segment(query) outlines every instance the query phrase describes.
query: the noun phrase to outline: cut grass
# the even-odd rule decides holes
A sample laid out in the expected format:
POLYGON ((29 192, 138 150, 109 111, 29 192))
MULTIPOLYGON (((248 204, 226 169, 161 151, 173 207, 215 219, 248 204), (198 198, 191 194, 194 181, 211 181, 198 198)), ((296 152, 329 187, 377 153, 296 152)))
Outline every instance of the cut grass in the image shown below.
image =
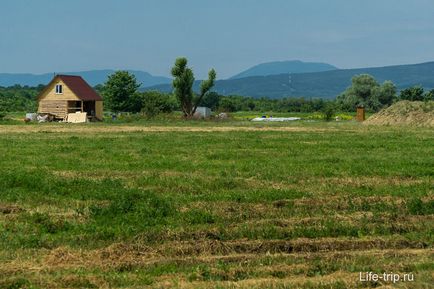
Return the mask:
POLYGON ((352 123, 306 123, 257 125, 241 122, 182 122, 163 123, 67 125, 53 124, 0 126, 0 288, 141 288, 145 287, 216 288, 320 288, 376 287, 380 284, 357 282, 358 271, 393 272, 413 272, 416 276, 415 288, 422 288, 432 280, 432 252, 434 221, 433 193, 434 159, 429 157, 434 146, 434 135, 431 130, 423 129, 360 126, 352 123))

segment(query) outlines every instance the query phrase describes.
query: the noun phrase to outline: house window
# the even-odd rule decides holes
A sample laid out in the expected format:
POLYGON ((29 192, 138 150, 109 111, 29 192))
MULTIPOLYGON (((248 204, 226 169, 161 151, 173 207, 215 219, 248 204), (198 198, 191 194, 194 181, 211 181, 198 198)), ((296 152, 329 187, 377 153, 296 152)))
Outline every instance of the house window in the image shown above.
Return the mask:
POLYGON ((56 94, 62 94, 63 93, 63 89, 61 84, 57 84, 56 87, 56 94))

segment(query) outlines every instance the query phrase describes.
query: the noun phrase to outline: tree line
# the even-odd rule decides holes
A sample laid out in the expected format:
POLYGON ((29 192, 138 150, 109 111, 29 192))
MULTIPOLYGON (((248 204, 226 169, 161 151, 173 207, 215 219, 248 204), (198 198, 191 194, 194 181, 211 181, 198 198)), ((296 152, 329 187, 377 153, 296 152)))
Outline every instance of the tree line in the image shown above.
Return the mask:
POLYGON ((7 112, 28 111, 36 111, 36 98, 39 93, 44 87, 44 85, 40 85, 36 87, 25 86, 17 85, 7 87, 0 87, 0 118, 4 117, 7 112))
POLYGON ((403 89, 397 94, 397 89, 394 83, 390 81, 386 81, 380 85, 374 77, 368 74, 362 74, 353 76, 351 86, 336 98, 336 107, 344 111, 354 111, 357 106, 363 106, 369 111, 376 112, 385 107, 389 106, 393 103, 400 100, 419 101, 427 101, 434 100, 434 89, 425 92, 421 86, 415 86, 403 89))
POLYGON ((354 76, 350 86, 334 100, 314 99, 308 99, 301 97, 288 97, 280 99, 257 98, 233 95, 225 96, 211 91, 215 78, 215 71, 211 69, 208 80, 202 82, 200 94, 195 94, 192 90, 194 79, 191 69, 187 67, 186 59, 178 59, 172 71, 175 78, 173 84, 174 92, 170 94, 154 91, 138 92, 139 85, 134 76, 125 71, 118 72, 111 76, 104 87, 101 88, 109 109, 116 111, 142 112, 148 116, 152 117, 162 112, 170 112, 176 110, 181 110, 185 117, 190 117, 194 114, 196 106, 205 106, 210 108, 214 111, 228 112, 247 111, 263 112, 267 111, 280 112, 323 112, 331 116, 334 111, 354 112, 358 106, 362 106, 371 112, 376 112, 399 100, 424 101, 434 100, 434 89, 426 91, 420 86, 409 87, 398 92, 394 82, 386 81, 381 84, 371 75, 363 74, 354 76), (123 88, 130 88, 129 92, 115 93, 123 88), (122 95, 122 100, 117 97, 122 95))
MULTIPOLYGON (((184 117, 189 118, 194 115, 198 106, 205 106, 210 108, 214 111, 228 112, 247 111, 263 112, 267 111, 280 112, 316 112, 321 111, 329 115, 334 111, 344 111, 348 112, 355 111, 356 107, 363 106, 369 111, 375 112, 399 100, 422 101, 434 100, 434 89, 426 91, 420 86, 415 86, 404 89, 399 92, 393 82, 387 81, 381 84, 371 75, 363 74, 354 76, 350 86, 334 100, 314 99, 288 97, 280 99, 260 98, 255 98, 235 95, 225 96, 212 91, 216 77, 216 73, 214 69, 209 70, 208 79, 201 82, 199 93, 195 93, 192 88, 195 79, 193 71, 188 65, 187 58, 178 58, 170 71, 174 78, 172 84, 174 89, 172 93, 164 93, 157 91, 139 91, 140 85, 134 75, 126 71, 118 71, 108 77, 107 81, 103 84, 98 85, 94 88, 103 96, 105 103, 105 108, 115 113, 122 112, 142 113, 150 118, 162 113, 169 113, 175 111, 182 111, 184 117)), ((36 97, 45 86, 32 87, 16 85, 9 87, 0 87, 0 116, 6 112, 21 111, 36 111, 36 97)))
POLYGON ((193 92, 193 84, 195 80, 192 68, 188 67, 188 62, 186 58, 182 57, 177 59, 171 71, 171 73, 174 78, 172 84, 174 89, 172 94, 166 94, 155 91, 140 93, 139 90, 140 85, 137 81, 134 75, 126 71, 119 71, 109 76, 107 81, 104 85, 97 88, 104 97, 107 107, 114 112, 144 112, 147 116, 152 117, 161 112, 169 112, 177 109, 182 111, 184 117, 189 118, 193 117, 197 108, 208 95, 214 84, 216 77, 215 69, 211 69, 208 74, 208 79, 201 82, 199 95, 193 92))

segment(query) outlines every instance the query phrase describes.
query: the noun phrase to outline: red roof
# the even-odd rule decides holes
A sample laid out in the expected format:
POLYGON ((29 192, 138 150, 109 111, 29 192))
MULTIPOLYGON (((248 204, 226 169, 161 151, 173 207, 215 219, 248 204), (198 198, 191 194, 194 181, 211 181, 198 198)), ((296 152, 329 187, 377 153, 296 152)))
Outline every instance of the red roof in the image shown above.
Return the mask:
POLYGON ((87 101, 102 101, 102 97, 80 76, 62 75, 57 75, 56 77, 60 78, 76 96, 82 100, 87 101))

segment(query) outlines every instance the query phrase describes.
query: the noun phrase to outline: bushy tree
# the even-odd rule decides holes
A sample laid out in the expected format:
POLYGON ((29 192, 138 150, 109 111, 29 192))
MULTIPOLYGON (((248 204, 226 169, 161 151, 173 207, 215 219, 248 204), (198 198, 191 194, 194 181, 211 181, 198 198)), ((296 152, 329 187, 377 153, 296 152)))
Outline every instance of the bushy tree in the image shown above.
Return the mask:
POLYGON ((98 84, 93 87, 96 92, 101 95, 103 95, 104 91, 104 85, 102 84, 98 84))
POLYGON ((159 100, 159 96, 160 98, 159 92, 149 91, 151 92, 146 92, 142 94, 142 111, 148 118, 152 118, 159 114, 160 113, 159 100))
POLYGON ((154 117, 160 113, 170 113, 175 109, 176 105, 173 100, 169 94, 162 93, 158 91, 148 91, 143 93, 142 94, 142 112, 149 118, 154 117))
POLYGON ((312 110, 307 112, 312 112, 321 111, 321 110, 324 106, 325 105, 325 101, 322 99, 312 99, 314 100, 310 100, 311 104, 311 106, 312 110))
POLYGON ((352 85, 349 89, 349 93, 351 93, 359 97, 362 102, 367 102, 372 95, 374 94, 374 90, 379 87, 379 85, 377 81, 376 81, 374 77, 368 74, 362 74, 360 75, 354 76, 352 79, 352 85))
POLYGON ((343 111, 354 111, 358 105, 362 105, 367 109, 373 111, 377 111, 383 107, 391 104, 396 97, 396 87, 391 81, 387 81, 380 85, 373 76, 366 74, 360 74, 362 75, 357 75, 352 78, 352 85, 348 88, 340 95, 337 98, 337 102, 343 111))
POLYGON ((182 111, 185 117, 192 117, 196 111, 199 104, 202 100, 204 96, 208 93, 213 86, 216 78, 216 73, 214 69, 211 69, 208 74, 208 79, 203 81, 200 85, 200 94, 196 97, 194 97, 193 89, 194 79, 195 81, 193 72, 191 68, 187 66, 188 62, 186 58, 183 57, 176 59, 175 64, 171 71, 173 78, 174 76, 173 85, 174 89, 174 93, 178 100, 182 111))
POLYGON ((218 106, 219 108, 220 97, 221 97, 218 93, 214 92, 209 92, 209 93, 205 95, 199 104, 201 106, 209 107, 212 110, 217 110, 218 106))
MULTIPOLYGON (((6 105, 4 104, 6 104, 2 98, 0 98, 0 120, 2 120, 6 115, 6 111, 7 113, 6 105)), ((0 95, 1 97, 1 93, 0 95)))
POLYGON ((425 101, 434 101, 434 89, 431 89, 431 90, 425 93, 424 98, 425 101))
POLYGON ((331 121, 335 115, 336 113, 336 108, 334 102, 330 102, 332 101, 328 102, 327 103, 323 109, 324 119, 327 121, 331 121))
POLYGON ((141 98, 138 92, 140 85, 137 81, 134 75, 129 73, 128 71, 116 71, 114 74, 110 75, 102 90, 105 102, 107 107, 114 112, 136 112, 140 111, 141 107, 141 98))
POLYGON ((247 102, 247 106, 250 111, 253 111, 256 107, 256 106, 255 102, 251 99, 250 98, 247 102))
POLYGON ((381 104, 386 106, 390 106, 396 99, 397 95, 397 91, 396 87, 393 82, 389 81, 385 81, 378 90, 378 99, 381 104))
POLYGON ((233 112, 238 111, 236 103, 236 99, 232 97, 222 97, 220 101, 219 110, 226 112, 233 112))
POLYGON ((353 94, 347 93, 343 93, 337 97, 336 100, 339 106, 342 111, 354 111, 358 105, 359 106, 361 103, 359 97, 353 94))
POLYGON ((401 90, 399 98, 402 100, 417 101, 423 101, 424 99, 424 89, 420 86, 415 86, 411 87, 401 90))

